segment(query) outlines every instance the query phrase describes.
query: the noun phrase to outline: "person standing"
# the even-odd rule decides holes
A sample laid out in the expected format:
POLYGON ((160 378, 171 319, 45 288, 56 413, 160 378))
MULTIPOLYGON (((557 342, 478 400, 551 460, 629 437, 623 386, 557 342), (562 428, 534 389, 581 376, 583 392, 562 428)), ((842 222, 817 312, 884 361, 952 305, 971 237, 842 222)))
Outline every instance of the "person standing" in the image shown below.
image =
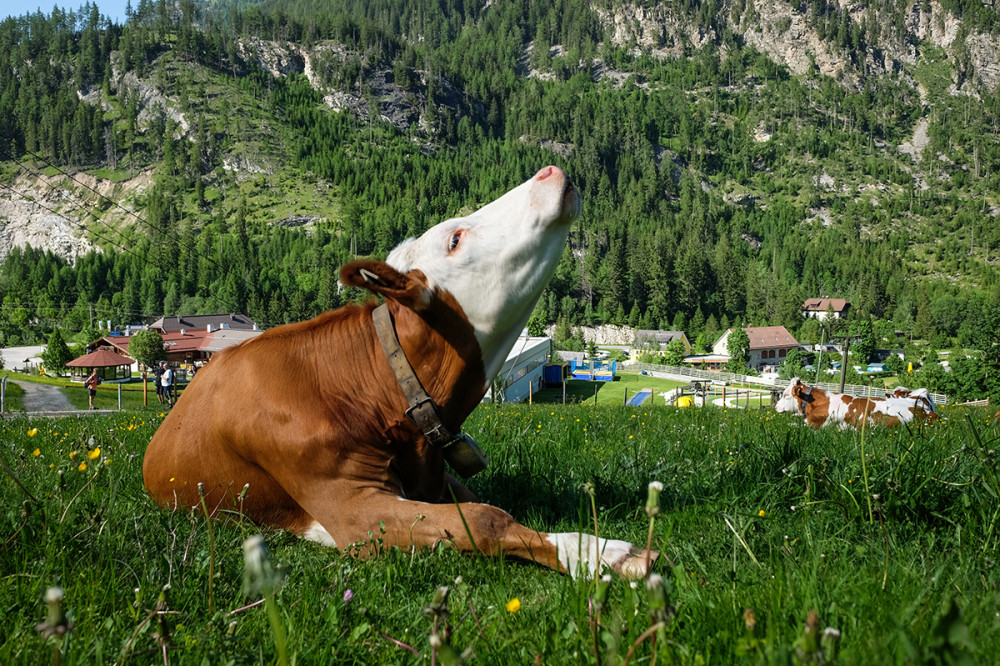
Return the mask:
POLYGON ((173 384, 174 372, 166 362, 162 362, 163 371, 161 379, 163 398, 167 401, 168 407, 172 407, 173 400, 173 396, 172 392, 173 388, 173 384))
POLYGON ((156 393, 158 401, 162 404, 164 400, 163 397, 163 389, 161 381, 164 370, 164 363, 160 362, 155 365, 152 370, 152 374, 156 393))
POLYGON ((96 395, 96 388, 101 382, 101 381, 96 368, 92 368, 91 372, 85 380, 84 384, 88 391, 89 405, 89 410, 95 410, 94 399, 96 395))

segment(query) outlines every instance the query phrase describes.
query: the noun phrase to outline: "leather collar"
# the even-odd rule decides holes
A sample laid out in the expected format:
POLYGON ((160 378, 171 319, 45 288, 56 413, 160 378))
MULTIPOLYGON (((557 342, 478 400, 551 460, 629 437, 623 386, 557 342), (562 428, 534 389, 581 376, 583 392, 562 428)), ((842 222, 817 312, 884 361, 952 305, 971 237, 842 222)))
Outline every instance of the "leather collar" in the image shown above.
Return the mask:
POLYGON ((806 415, 806 408, 807 402, 810 402, 806 398, 811 398, 811 394, 814 387, 809 387, 807 391, 803 392, 799 399, 799 406, 803 417, 806 415))
POLYGON ((425 391, 407 359, 398 341, 392 317, 387 305, 384 303, 374 309, 372 313, 375 329, 384 352, 396 378, 410 406, 405 413, 421 430, 431 443, 437 446, 444 446, 455 440, 456 436, 443 423, 436 403, 425 391))

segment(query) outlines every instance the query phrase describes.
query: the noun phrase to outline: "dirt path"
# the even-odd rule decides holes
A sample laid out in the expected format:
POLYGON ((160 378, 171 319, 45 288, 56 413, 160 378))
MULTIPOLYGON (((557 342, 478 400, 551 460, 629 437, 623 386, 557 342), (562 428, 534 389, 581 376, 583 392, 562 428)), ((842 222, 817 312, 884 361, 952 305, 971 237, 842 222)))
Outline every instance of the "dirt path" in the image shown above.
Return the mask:
POLYGON ((76 411, 76 409, 58 387, 30 382, 14 382, 24 390, 23 403, 26 412, 53 412, 76 411))

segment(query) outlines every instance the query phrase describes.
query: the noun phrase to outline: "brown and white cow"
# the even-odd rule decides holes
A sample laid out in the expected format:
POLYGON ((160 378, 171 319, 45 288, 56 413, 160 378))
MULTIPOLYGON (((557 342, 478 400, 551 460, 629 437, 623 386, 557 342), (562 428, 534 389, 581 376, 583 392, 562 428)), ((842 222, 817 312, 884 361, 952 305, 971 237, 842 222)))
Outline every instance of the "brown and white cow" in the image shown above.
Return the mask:
MULTIPOLYGON (((521 526, 506 512, 483 503, 447 472, 442 452, 406 414, 409 404, 373 325, 374 303, 344 306, 305 322, 281 326, 217 355, 192 381, 149 443, 143 467, 146 488, 160 505, 190 507, 199 503, 199 483, 213 512, 240 510, 252 519, 330 546, 359 546, 362 555, 376 551, 371 534, 385 546, 428 547, 444 542, 458 549, 528 559, 574 575, 595 570, 597 563, 629 577, 642 576, 656 555, 623 542, 574 533, 543 533, 521 526)), ((561 257, 570 225, 581 209, 581 197, 562 170, 548 165, 524 183, 469 216, 445 221, 394 249, 385 261, 355 261, 341 268, 340 281, 384 296, 402 352, 437 409, 444 428, 455 434, 487 390, 512 347, 561 257)))
POLYGON ((927 388, 920 388, 912 390, 902 386, 897 386, 891 391, 887 391, 886 398, 906 399, 913 402, 917 406, 923 409, 932 420, 937 419, 936 406, 927 388), (930 417, 931 413, 935 416, 930 417))
POLYGON ((818 428, 827 425, 836 425, 843 428, 860 426, 867 413, 869 424, 882 424, 890 427, 920 419, 932 422, 938 417, 933 410, 927 411, 920 401, 908 398, 866 398, 830 392, 803 384, 798 378, 793 378, 782 394, 775 407, 777 412, 802 415, 809 425, 818 428))

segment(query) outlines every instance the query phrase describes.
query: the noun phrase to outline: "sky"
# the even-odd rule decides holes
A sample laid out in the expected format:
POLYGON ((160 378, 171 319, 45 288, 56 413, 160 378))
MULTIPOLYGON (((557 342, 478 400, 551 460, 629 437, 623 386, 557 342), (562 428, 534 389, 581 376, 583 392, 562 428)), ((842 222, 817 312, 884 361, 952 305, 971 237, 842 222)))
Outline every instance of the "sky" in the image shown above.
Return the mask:
MULTIPOLYGON (((58 6, 64 10, 76 10, 86 4, 86 0, 49 0, 40 2, 36 0, 0 0, 0 19, 9 16, 19 16, 29 13, 33 13, 38 10, 47 15, 51 13, 54 6, 58 6)), ((96 4, 101 14, 110 18, 113 22, 121 24, 125 22, 125 10, 128 0, 91 0, 92 4, 96 4)), ((132 0, 133 9, 138 6, 138 0, 132 0)))

